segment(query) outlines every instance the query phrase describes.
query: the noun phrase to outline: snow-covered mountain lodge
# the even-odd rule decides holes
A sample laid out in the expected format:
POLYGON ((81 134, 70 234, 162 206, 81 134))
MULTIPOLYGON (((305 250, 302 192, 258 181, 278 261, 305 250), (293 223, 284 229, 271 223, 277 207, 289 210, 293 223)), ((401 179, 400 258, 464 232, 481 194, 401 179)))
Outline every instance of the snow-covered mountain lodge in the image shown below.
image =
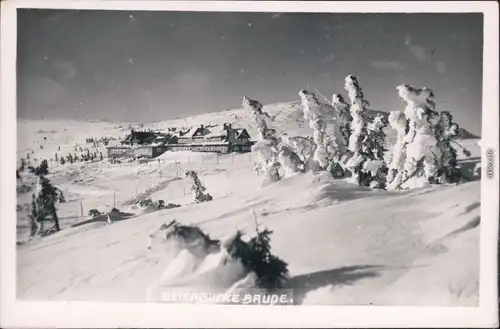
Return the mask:
POLYGON ((109 146, 107 149, 109 158, 118 157, 139 156, 153 158, 158 156, 167 151, 185 151, 225 153, 238 152, 242 153, 251 151, 251 147, 254 143, 251 138, 248 132, 245 128, 233 128, 231 124, 224 123, 223 126, 211 125, 188 128, 189 129, 169 128, 166 133, 151 131, 137 131, 133 130, 121 141, 121 145, 109 146))

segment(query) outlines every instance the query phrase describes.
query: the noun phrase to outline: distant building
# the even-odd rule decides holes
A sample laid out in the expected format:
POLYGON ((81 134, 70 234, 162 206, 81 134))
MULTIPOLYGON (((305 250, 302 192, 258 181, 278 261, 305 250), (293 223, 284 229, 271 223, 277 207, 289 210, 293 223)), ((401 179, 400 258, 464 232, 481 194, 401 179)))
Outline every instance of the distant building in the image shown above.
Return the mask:
POLYGON ((121 145, 109 146, 107 148, 108 154, 108 158, 127 157, 142 157, 153 158, 165 152, 166 150, 165 144, 169 141, 175 142, 176 137, 171 134, 165 134, 157 132, 147 131, 136 131, 132 129, 130 134, 127 135, 124 139, 120 141, 121 145))
POLYGON ((229 153, 232 152, 250 152, 253 142, 247 130, 243 128, 232 128, 232 124, 224 124, 222 127, 218 126, 206 126, 202 125, 198 127, 183 131, 179 129, 170 128, 169 133, 165 134, 156 132, 142 132, 132 130, 126 138, 121 141, 122 146, 112 146, 108 147, 108 158, 121 157, 144 157, 153 158, 160 155, 166 151, 183 151, 229 153))
POLYGON ((121 141, 121 145, 141 145, 160 144, 164 144, 174 137, 172 134, 166 134, 157 132, 147 131, 139 131, 131 130, 130 134, 126 136, 126 138, 121 141))
POLYGON ((218 126, 201 126, 197 128, 193 128, 187 131, 180 131, 177 135, 177 143, 169 143, 167 146, 168 149, 174 151, 180 151, 187 150, 201 152, 217 152, 221 153, 240 152, 249 152, 253 143, 247 130, 243 128, 232 128, 232 124, 224 124, 222 127, 218 126))

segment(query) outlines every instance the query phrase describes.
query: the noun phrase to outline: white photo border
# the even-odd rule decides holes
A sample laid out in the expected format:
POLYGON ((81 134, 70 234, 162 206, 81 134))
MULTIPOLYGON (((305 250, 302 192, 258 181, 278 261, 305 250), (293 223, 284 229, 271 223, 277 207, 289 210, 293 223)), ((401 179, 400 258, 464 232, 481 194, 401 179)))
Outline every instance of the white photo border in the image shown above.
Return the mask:
POLYGON ((0 210, 0 262, 1 266, 0 283, 0 326, 5 327, 64 327, 68 328, 99 327, 127 327, 131 328, 150 327, 302 327, 463 327, 494 327, 498 325, 497 276, 497 264, 499 179, 498 160, 499 94, 498 67, 499 53, 498 42, 499 34, 498 3, 494 1, 288 1, 86 1, 12 0, 1 3, 1 49, 0 174, 1 189, 0 210), (445 13, 474 12, 483 14, 484 41, 482 101, 483 106, 481 139, 482 169, 486 168, 486 149, 495 150, 494 179, 488 179, 483 173, 481 182, 480 269, 480 301, 478 307, 395 307, 337 306, 238 306, 92 302, 54 302, 16 301, 16 216, 15 207, 16 201, 14 172, 15 163, 17 127, 16 120, 16 68, 17 8, 84 9, 143 11, 148 10, 179 11, 320 12, 413 13, 445 13))

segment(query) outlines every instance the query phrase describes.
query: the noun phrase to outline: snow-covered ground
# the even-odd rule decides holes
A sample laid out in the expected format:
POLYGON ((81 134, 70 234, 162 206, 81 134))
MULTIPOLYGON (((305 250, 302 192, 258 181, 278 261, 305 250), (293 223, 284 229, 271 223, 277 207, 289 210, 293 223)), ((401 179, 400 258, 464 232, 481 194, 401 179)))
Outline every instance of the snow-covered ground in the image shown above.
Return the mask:
MULTIPOLYGON (((110 164, 107 160, 84 165, 80 162, 71 165, 49 164, 49 180, 64 191, 67 202, 57 205, 63 231, 27 244, 27 224, 25 210, 18 211, 17 298, 43 300, 145 301, 147 288, 159 279, 171 261, 160 248, 148 250, 148 233, 156 227, 174 219, 183 224, 197 224, 212 237, 220 239, 241 229, 250 235, 256 230, 251 211, 255 211, 260 225, 273 229, 272 242, 273 253, 289 263, 290 283, 296 302, 306 304, 352 305, 478 305, 479 262, 480 182, 473 174, 480 157, 478 139, 456 140, 472 153, 467 157, 459 148, 462 167, 472 181, 456 186, 442 186, 402 192, 373 191, 321 174, 299 174, 262 189, 253 169, 252 153, 223 155, 187 152, 167 153, 148 163, 130 163, 110 164), (109 224, 98 222, 74 227, 70 226, 86 219, 89 210, 109 211, 114 205, 122 211, 136 216, 109 224), (214 201, 194 205, 184 173, 187 169, 195 169, 214 201), (146 198, 180 204, 180 208, 143 212, 133 202, 146 198)), ((34 161, 73 151, 73 144, 85 145, 85 138, 109 136, 122 137, 131 129, 128 123, 53 121, 18 121, 18 160, 32 151, 30 158, 34 161)), ((163 122, 144 124, 144 128, 161 129, 173 127, 232 122, 234 126, 248 127, 252 136, 256 133, 248 114, 241 110, 232 110, 163 122)), ((310 134, 310 128, 304 123, 299 103, 283 103, 264 108, 274 119, 277 130, 292 135, 310 134)), ((26 207, 32 199, 29 193, 18 193, 18 206, 26 207)), ((25 172, 19 184, 31 185, 34 179, 25 172)), ((394 132, 387 131, 388 139, 393 138, 394 132)))

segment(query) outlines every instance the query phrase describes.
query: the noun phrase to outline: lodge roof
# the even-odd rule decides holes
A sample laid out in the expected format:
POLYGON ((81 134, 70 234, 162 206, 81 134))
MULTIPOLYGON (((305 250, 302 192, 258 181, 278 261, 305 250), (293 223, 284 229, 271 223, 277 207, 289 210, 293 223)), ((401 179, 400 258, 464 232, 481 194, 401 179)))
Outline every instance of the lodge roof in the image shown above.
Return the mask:
POLYGON ((169 134, 165 134, 157 132, 147 131, 139 131, 131 130, 131 133, 126 136, 122 143, 126 143, 128 144, 130 143, 145 144, 162 141, 163 140, 169 136, 169 134))
POLYGON ((216 138, 218 137, 227 138, 228 129, 232 129, 235 133, 235 138, 241 138, 243 137, 250 138, 248 131, 244 128, 232 128, 231 124, 226 124, 222 125, 202 126, 197 127, 193 127, 187 130, 183 131, 177 131, 176 136, 182 138, 197 138, 195 137, 204 138, 216 138))

